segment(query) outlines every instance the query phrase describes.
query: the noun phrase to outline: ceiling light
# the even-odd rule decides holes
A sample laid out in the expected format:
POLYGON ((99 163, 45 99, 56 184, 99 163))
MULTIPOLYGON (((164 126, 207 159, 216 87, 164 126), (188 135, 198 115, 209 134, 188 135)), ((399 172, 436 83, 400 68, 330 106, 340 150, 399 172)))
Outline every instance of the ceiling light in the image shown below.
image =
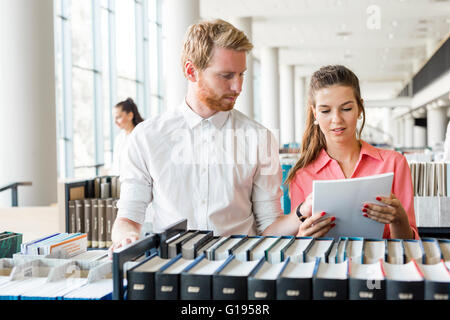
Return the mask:
POLYGON ((398 23, 396 20, 393 20, 392 23, 391 23, 394 28, 397 27, 398 23))
POLYGON ((390 40, 394 38, 394 34, 390 33, 389 32, 388 37, 390 40))

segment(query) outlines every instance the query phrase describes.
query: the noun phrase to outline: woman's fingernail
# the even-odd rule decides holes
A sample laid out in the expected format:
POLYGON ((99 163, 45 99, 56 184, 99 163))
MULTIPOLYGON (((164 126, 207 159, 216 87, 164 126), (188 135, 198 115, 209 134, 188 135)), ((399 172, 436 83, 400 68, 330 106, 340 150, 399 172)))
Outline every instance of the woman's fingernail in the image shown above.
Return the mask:
POLYGON ((377 201, 381 201, 381 197, 376 197, 376 199, 377 201))
POLYGON ((368 204, 363 204, 365 205, 362 207, 367 208, 369 207, 368 204))
POLYGON ((369 216, 366 214, 362 215, 367 218, 369 216))
POLYGON ((362 212, 367 212, 367 209, 362 209, 362 212))
POLYGON ((333 227, 337 224, 334 223, 330 225, 332 226, 330 227, 333 227))
POLYGON ((335 216, 334 218, 333 216, 331 219, 331 222, 336 220, 335 216))
POLYGON ((326 213, 327 212, 323 212, 322 211, 321 216, 324 216, 326 213))

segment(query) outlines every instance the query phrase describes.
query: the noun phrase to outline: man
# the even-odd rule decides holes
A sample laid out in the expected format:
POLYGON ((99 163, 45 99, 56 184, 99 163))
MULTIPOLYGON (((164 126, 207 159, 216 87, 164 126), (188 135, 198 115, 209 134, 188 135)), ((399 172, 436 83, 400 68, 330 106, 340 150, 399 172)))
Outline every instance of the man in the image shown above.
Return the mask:
POLYGON ((189 229, 212 230, 218 235, 245 234, 251 235, 258 234, 297 234, 299 221, 295 214, 282 215, 280 202, 281 192, 280 187, 282 178, 277 145, 272 134, 265 128, 233 108, 242 88, 243 77, 246 69, 246 55, 253 47, 244 33, 222 20, 194 24, 187 31, 182 54, 182 65, 184 74, 188 81, 188 88, 186 97, 179 107, 138 125, 130 136, 127 169, 122 177, 118 216, 112 230, 113 249, 138 240, 146 207, 151 202, 154 210, 153 222, 154 232, 160 232, 168 225, 187 217, 189 229))

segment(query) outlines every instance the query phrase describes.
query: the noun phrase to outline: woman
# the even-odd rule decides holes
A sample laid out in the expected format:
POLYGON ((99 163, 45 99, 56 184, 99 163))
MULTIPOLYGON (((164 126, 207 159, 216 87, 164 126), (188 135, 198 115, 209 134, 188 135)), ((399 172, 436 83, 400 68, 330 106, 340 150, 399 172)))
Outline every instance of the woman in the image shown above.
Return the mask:
POLYGON ((359 139, 365 123, 365 113, 363 103, 360 94, 359 81, 355 74, 345 67, 337 65, 323 67, 314 73, 310 82, 306 129, 303 137, 301 155, 299 160, 291 170, 285 183, 290 185, 291 207, 296 209, 297 214, 303 221, 300 225, 297 236, 309 236, 320 237, 325 236, 328 231, 335 226, 335 217, 322 218, 326 213, 312 215, 312 185, 314 180, 324 180, 354 178, 390 172, 394 172, 392 192, 391 197, 377 197, 378 201, 382 202, 385 206, 369 203, 365 203, 361 209, 361 214, 368 218, 385 224, 383 238, 418 238, 418 233, 415 221, 412 182, 409 167, 405 158, 400 154, 394 151, 376 148, 359 139), (361 128, 357 133, 357 125, 358 119, 362 120, 361 128))
POLYGON ((113 164, 113 174, 120 175, 121 169, 122 164, 123 166, 123 161, 127 148, 127 142, 129 134, 132 132, 136 125, 143 121, 144 121, 139 112, 137 106, 131 98, 128 98, 124 101, 120 102, 114 107, 113 112, 115 123, 121 130, 115 139, 114 145, 113 164))

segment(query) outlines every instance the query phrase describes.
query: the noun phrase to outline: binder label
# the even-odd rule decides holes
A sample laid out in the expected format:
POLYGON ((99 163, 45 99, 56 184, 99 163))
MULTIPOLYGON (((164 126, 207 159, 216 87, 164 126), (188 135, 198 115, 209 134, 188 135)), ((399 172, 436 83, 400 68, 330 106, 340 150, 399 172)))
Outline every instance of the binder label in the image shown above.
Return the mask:
POLYGON ((139 291, 144 290, 145 286, 144 284, 134 284, 133 289, 139 291))
POLYGON ((223 288, 223 294, 234 294, 235 292, 235 288, 223 288))
POLYGON ((172 292, 173 290, 173 286, 162 286, 161 289, 162 292, 172 292))
POLYGON ((200 291, 200 287, 196 286, 188 286, 187 290, 189 294, 190 293, 198 293, 200 291))

